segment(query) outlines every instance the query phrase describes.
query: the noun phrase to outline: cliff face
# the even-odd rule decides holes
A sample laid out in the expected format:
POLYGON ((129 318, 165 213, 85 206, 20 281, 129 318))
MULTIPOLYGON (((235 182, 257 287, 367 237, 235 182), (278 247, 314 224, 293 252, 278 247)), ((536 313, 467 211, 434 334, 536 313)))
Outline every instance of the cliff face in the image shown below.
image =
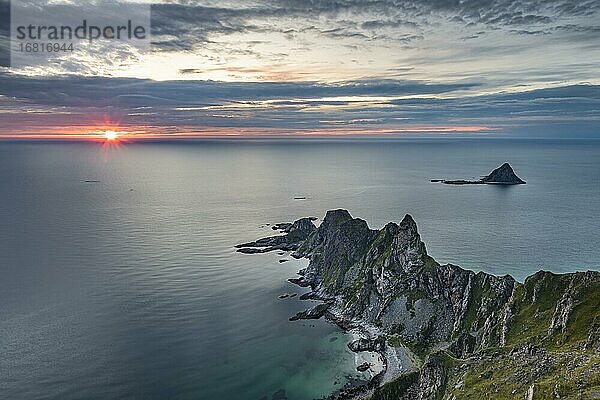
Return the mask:
POLYGON ((421 354, 436 344, 449 343, 457 339, 461 346, 460 351, 473 351, 492 342, 491 327, 499 321, 517 283, 511 276, 498 277, 483 273, 475 273, 453 265, 439 265, 427 253, 425 245, 420 238, 415 221, 407 214, 400 224, 390 223, 378 231, 369 229, 365 221, 352 218, 346 210, 328 211, 320 227, 297 251, 296 256, 310 258, 309 266, 302 273, 305 281, 322 297, 336 297, 340 299, 341 314, 348 319, 361 319, 377 326, 390 335, 397 335, 421 354))
POLYGON ((294 225, 303 227, 294 234, 247 244, 296 249, 294 257, 309 257, 309 265, 294 282, 313 289, 305 298, 328 299, 327 307, 334 304, 341 320, 367 323, 378 327, 381 335, 377 340, 390 346, 406 346, 421 359, 420 369, 401 375, 374 391, 372 399, 436 399, 527 398, 536 399, 559 398, 598 398, 600 394, 600 273, 591 271, 559 275, 541 271, 529 277, 521 284, 508 275, 500 277, 466 270, 454 265, 440 265, 428 255, 412 216, 406 215, 400 224, 390 223, 380 230, 371 230, 364 220, 352 218, 346 210, 328 211, 319 229, 308 220, 294 225))

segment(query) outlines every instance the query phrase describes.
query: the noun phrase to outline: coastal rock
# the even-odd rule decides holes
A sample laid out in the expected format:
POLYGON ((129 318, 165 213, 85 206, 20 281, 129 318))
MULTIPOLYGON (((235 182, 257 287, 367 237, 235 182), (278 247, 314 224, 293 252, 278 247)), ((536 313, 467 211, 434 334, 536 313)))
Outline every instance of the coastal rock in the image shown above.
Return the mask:
POLYGON ((311 291, 300 295, 299 299, 302 300, 312 300, 319 299, 318 294, 315 293, 311 291))
POLYGON ((238 252, 246 254, 257 254, 264 253, 270 251, 268 248, 241 248, 237 250, 238 252))
POLYGON ((356 367, 356 370, 360 372, 364 372, 368 370, 370 367, 370 363, 366 362, 364 362, 356 367))
POLYGON ((406 342, 427 348, 451 338, 452 334, 466 328, 474 332, 478 344, 483 343, 484 327, 491 325, 494 320, 487 317, 494 312, 499 315, 512 292, 515 282, 511 277, 497 277, 483 273, 476 273, 451 265, 440 265, 428 256, 424 243, 420 239, 416 223, 410 215, 406 215, 400 224, 390 223, 379 231, 369 229, 365 221, 352 218, 346 210, 334 210, 327 213, 320 227, 297 251, 311 260, 304 273, 303 282, 308 282, 315 292, 338 298, 341 315, 349 320, 358 318, 370 323, 378 323, 385 333, 399 333, 406 342), (403 332, 397 332, 399 324, 403 326, 403 332))
POLYGON ((297 250, 300 245, 317 229, 310 218, 302 218, 291 224, 286 223, 282 224, 276 224, 274 227, 286 233, 285 235, 267 237, 251 242, 240 244, 235 246, 238 252, 249 254, 270 252, 275 250, 292 251, 297 250))
POLYGON ((308 287, 310 286, 310 282, 309 282, 303 277, 299 277, 301 278, 292 278, 288 279, 289 282, 297 285, 301 287, 308 287))
POLYGON ((278 224, 274 224, 272 227, 273 230, 279 230, 283 231, 287 233, 290 229, 292 227, 292 223, 276 223, 278 224))
POLYGON ((504 163, 499 167, 495 169, 488 175, 482 178, 481 181, 485 183, 511 184, 525 184, 526 182, 521 179, 517 176, 512 168, 509 163, 504 163))
POLYGON ((385 340, 384 336, 379 338, 375 339, 360 338, 349 343, 348 346, 349 349, 354 352, 360 352, 367 351, 382 352, 385 348, 385 340))
POLYGON ((322 317, 327 311, 332 304, 331 302, 319 304, 308 310, 300 312, 293 316, 289 318, 290 321, 294 321, 302 319, 318 319, 322 317))
POLYGON ((478 180, 462 180, 464 179, 456 180, 431 179, 430 182, 440 182, 445 184, 456 185, 488 184, 509 185, 525 184, 526 182, 519 178, 508 163, 504 163, 499 167, 495 169, 489 174, 478 180))
POLYGON ((568 383, 539 392, 559 393, 562 398, 579 398, 592 393, 586 383, 600 372, 598 353, 600 349, 600 273, 591 271, 562 274, 540 271, 520 283, 509 275, 497 276, 482 272, 473 272, 451 264, 441 265, 429 256, 412 217, 407 214, 399 224, 391 223, 379 230, 370 229, 365 221, 353 217, 344 209, 328 211, 320 227, 305 230, 306 238, 298 242, 293 257, 309 259, 308 266, 299 272, 300 277, 289 279, 293 283, 312 289, 300 299, 325 299, 329 300, 297 315, 290 320, 325 316, 343 329, 361 333, 361 337, 347 346, 353 351, 376 351, 384 358, 387 371, 371 379, 370 384, 337 391, 331 398, 342 399, 371 395, 373 400, 404 399, 439 399, 480 398, 484 395, 493 398, 514 398, 517 393, 524 394, 534 383, 537 391, 539 382, 556 382, 556 376, 568 383), (414 361, 408 370, 389 367, 387 363, 395 360, 387 343, 395 348, 404 348, 414 361), (477 382, 480 397, 469 397, 470 382, 477 382))
POLYGON ((329 210, 319 228, 311 229, 312 221, 306 219, 294 222, 293 226, 305 227, 301 230, 305 234, 312 231, 293 254, 298 257, 308 257, 310 261, 308 267, 300 272, 301 277, 288 279, 291 283, 312 288, 311 294, 304 294, 301 298, 335 298, 339 314, 336 319, 343 322, 360 319, 368 323, 377 324, 383 332, 400 336, 403 341, 421 349, 428 349, 440 343, 449 341, 453 343, 461 336, 456 334, 468 329, 473 338, 452 348, 462 355, 497 342, 492 329, 501 316, 517 282, 510 276, 498 277, 481 272, 475 273, 453 265, 440 265, 427 254, 425 244, 421 241, 415 220, 407 214, 399 224, 390 223, 380 230, 371 230, 364 220, 354 218, 345 210, 329 210))

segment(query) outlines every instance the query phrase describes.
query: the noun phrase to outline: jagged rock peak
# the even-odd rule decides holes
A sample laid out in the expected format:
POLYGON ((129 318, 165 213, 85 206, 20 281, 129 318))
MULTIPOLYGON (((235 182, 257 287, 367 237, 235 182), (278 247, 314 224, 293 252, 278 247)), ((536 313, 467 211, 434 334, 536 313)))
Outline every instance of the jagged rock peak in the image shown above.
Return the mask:
POLYGON ((338 209, 332 210, 327 211, 324 219, 322 224, 329 225, 338 225, 342 223, 352 219, 352 217, 348 211, 344 209, 338 209))
POLYGON ((341 236, 348 237, 356 235, 361 236, 370 236, 373 232, 368 226, 367 222, 359 218, 353 218, 347 210, 343 209, 336 209, 327 211, 322 224, 319 226, 316 240, 331 236, 332 235, 337 237, 341 236))
MULTIPOLYGON (((237 250, 250 253, 277 250, 296 250, 291 256, 309 258, 309 265, 299 272, 300 277, 288 281, 312 289, 300 299, 320 299, 326 302, 298 314, 290 319, 329 317, 345 329, 362 327, 369 335, 349 345, 352 351, 370 350, 385 351, 386 366, 393 365, 399 353, 389 346, 405 345, 422 364, 417 371, 398 370, 393 372, 396 378, 375 389, 373 400, 396 399, 456 399, 471 391, 470 382, 476 382, 495 398, 516 398, 539 389, 536 382, 553 382, 574 372, 569 384, 559 387, 561 398, 579 398, 592 392, 589 372, 600 351, 600 272, 587 271, 563 274, 541 271, 518 283, 510 275, 500 276, 466 270, 451 264, 441 265, 428 255, 412 217, 407 214, 399 224, 391 222, 380 230, 371 230, 364 220, 352 217, 345 209, 329 211, 318 229, 308 219, 276 225, 287 234, 265 238, 243 245, 237 250), (503 393, 497 390, 500 379, 506 387, 503 393), (493 379, 487 376, 494 364, 493 379)), ((329 399, 348 398, 335 396, 329 399)))
POLYGON ((413 231, 417 234, 417 225, 416 223, 410 214, 406 214, 400 224, 400 228, 405 229, 407 229, 413 231))
POLYGON ((302 218, 295 221, 292 224, 286 231, 288 233, 298 230, 307 231, 310 233, 315 230, 316 230, 316 227, 312 221, 311 218, 305 217, 307 218, 302 218))
POLYGON ((512 168, 509 163, 504 163, 499 167, 495 169, 488 175, 481 179, 482 182, 494 183, 511 184, 523 184, 527 183, 517 176, 512 168))

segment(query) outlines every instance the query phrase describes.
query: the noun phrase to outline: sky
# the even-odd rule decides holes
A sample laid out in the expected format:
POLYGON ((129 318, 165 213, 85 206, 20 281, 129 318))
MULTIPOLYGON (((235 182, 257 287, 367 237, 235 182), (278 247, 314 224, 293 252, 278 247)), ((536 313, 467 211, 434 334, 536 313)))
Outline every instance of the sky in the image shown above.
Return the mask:
MULTIPOLYGON (((600 0, 513 1, 509 0, 417 1, 395 0, 310 0, 164 1, 150 4, 137 0, 151 9, 151 47, 143 49, 106 44, 85 46, 69 56, 33 67, 4 67, 0 69, 0 138, 95 136, 107 129, 132 137, 372 135, 428 135, 538 137, 600 137, 600 0)), ((7 25, 0 26, 0 49, 9 46, 7 25)), ((9 9, 7 1, 0 0, 0 20, 7 20, 9 9)), ((102 2, 117 10, 119 4, 102 2)))

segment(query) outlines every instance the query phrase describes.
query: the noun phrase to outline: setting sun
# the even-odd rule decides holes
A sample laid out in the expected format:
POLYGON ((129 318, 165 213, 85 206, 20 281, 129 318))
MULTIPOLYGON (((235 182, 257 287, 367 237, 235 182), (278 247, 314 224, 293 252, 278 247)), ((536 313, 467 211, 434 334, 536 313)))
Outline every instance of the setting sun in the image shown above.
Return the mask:
POLYGON ((119 136, 118 132, 112 131, 113 130, 108 130, 104 132, 104 138, 109 141, 116 140, 119 136))

